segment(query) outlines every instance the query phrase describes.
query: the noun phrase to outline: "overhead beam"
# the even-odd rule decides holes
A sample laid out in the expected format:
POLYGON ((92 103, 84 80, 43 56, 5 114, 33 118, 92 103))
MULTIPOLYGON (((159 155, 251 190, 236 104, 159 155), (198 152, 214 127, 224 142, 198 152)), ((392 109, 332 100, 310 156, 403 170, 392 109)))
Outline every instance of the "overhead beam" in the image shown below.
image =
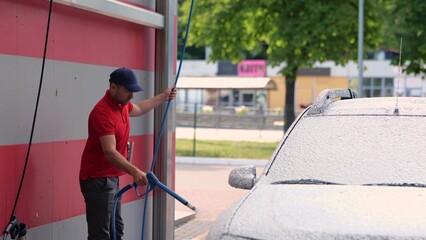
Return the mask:
POLYGON ((74 7, 88 11, 131 22, 145 26, 152 27, 158 29, 164 29, 164 16, 160 14, 141 8, 128 4, 113 0, 53 0, 54 2, 74 7))

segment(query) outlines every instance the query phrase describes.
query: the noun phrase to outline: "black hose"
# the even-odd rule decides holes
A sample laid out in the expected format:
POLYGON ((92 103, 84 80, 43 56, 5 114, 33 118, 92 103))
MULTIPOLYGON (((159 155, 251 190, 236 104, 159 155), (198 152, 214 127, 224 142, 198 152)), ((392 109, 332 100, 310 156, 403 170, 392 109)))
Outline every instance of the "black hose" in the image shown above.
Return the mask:
POLYGON ((51 14, 52 10, 52 6, 53 0, 50 0, 48 19, 45 40, 43 58, 42 63, 41 74, 39 84, 38 92, 35 109, 33 119, 30 137, 25 160, 24 169, 23 169, 21 178, 18 190, 13 207, 10 218, 11 220, 13 219, 17 204, 21 191, 26 171, 29 159, 30 152, 31 150, 32 142, 35 126, 38 109, 40 96, 42 85, 44 73, 45 64, 49 33, 50 25, 51 14))

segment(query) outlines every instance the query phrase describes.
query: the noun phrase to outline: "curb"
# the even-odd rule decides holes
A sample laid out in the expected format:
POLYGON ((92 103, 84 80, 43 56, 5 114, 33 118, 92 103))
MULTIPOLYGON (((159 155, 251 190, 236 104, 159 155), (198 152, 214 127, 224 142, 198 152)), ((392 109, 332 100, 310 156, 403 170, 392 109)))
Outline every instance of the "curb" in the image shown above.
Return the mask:
POLYGON ((265 166, 268 162, 270 160, 265 160, 261 159, 257 160, 249 159, 244 159, 222 158, 210 158, 188 157, 176 157, 176 163, 183 164, 195 164, 216 165, 233 165, 237 166, 242 165, 246 165, 265 166))
POLYGON ((175 217, 174 224, 175 228, 176 228, 190 221, 191 220, 195 219, 195 212, 193 211, 175 211, 175 217))

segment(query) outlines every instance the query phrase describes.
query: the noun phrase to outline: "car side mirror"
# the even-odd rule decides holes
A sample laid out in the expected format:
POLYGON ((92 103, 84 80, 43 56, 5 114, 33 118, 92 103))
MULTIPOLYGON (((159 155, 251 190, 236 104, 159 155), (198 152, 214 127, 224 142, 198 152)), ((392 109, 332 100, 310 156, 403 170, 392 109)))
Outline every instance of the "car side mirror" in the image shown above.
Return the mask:
POLYGON ((238 167, 232 170, 229 175, 228 182, 230 186, 241 189, 250 189, 254 186, 256 179, 256 167, 252 165, 248 165, 250 166, 246 166, 238 167))

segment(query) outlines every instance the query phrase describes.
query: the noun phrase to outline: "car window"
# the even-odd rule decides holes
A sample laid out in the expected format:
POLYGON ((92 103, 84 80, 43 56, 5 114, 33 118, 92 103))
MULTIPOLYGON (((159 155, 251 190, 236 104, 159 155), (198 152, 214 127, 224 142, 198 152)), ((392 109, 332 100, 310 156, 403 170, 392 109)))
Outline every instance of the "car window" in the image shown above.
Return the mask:
POLYGON ((426 183, 426 117, 420 116, 325 116, 312 115, 301 119, 280 148, 273 163, 267 173, 267 177, 271 182, 295 179, 317 179, 336 183, 351 184, 386 183, 426 183))

